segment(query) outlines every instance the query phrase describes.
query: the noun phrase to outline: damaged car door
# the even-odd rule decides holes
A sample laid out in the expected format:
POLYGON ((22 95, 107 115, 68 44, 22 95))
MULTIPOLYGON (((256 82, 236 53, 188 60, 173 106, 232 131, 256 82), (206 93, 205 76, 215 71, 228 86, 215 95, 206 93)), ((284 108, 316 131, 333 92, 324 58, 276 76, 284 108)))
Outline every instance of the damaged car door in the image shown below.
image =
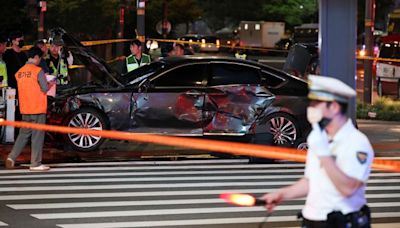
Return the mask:
POLYGON ((202 126, 203 122, 202 110, 204 105, 205 87, 207 80, 205 72, 206 64, 194 63, 178 66, 149 79, 140 86, 141 92, 133 94, 132 117, 133 115, 132 131, 144 133, 150 133, 176 135, 199 136, 203 134, 202 126))
POLYGON ((224 62, 212 62, 209 67, 210 77, 206 91, 204 118, 205 120, 204 135, 216 135, 241 136, 249 133, 252 126, 265 109, 272 103, 275 97, 264 87, 261 84, 260 69, 252 66, 240 63, 224 62))

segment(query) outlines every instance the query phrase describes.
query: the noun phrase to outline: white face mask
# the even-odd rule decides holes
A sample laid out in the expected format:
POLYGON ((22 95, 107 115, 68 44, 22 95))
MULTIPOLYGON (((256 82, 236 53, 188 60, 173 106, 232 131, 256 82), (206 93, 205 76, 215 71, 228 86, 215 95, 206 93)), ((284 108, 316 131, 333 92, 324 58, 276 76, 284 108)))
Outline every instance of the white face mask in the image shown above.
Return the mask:
POLYGON ((323 115, 322 110, 319 109, 314 107, 307 107, 307 119, 311 124, 318 123, 323 119, 323 115))

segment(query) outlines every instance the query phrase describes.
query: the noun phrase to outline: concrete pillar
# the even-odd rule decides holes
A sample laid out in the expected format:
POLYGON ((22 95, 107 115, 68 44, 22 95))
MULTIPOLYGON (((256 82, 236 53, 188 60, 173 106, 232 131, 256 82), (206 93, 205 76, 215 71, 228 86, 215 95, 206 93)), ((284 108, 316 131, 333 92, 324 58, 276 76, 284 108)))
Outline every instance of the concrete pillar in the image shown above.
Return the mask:
MULTIPOLYGON (((333 77, 341 80, 356 90, 356 58, 355 54, 356 50, 357 26, 357 0, 319 0, 319 5, 320 9, 319 14, 319 42, 320 58, 321 74, 324 75, 333 77)), ((349 109, 349 113, 351 118, 355 119, 355 112, 356 108, 354 99, 351 103, 349 109)))

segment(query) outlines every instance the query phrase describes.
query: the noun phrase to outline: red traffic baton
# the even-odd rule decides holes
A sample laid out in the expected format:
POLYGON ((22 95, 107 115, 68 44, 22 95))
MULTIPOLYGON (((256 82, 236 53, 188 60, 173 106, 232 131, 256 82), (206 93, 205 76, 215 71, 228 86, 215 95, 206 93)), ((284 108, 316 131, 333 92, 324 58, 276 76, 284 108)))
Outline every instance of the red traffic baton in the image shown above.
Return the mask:
POLYGON ((262 199, 257 198, 250 194, 236 193, 222 193, 221 195, 220 193, 220 198, 230 204, 232 204, 238 206, 264 206, 266 203, 266 201, 262 199))

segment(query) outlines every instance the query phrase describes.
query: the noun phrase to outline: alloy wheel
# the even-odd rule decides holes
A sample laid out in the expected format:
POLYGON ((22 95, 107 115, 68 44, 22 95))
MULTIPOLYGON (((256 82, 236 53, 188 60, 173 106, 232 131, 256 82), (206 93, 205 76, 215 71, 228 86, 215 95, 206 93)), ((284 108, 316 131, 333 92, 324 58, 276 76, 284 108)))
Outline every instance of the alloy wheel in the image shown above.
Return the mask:
POLYGON ((285 145, 292 144, 296 141, 297 137, 297 130, 295 125, 294 122, 289 119, 284 117, 285 116, 277 116, 275 117, 274 117, 269 120, 270 124, 270 130, 273 135, 273 139, 275 144, 280 145, 285 145))
MULTIPOLYGON (((99 117, 91 113, 84 112, 86 113, 78 113, 72 118, 70 120, 68 124, 69 127, 74 127, 87 129, 94 130, 103 130, 104 128, 103 124, 99 117)), ((81 148, 90 148, 94 146, 99 143, 102 138, 97 136, 88 135, 82 134, 68 134, 68 136, 70 140, 76 147, 81 148)))

